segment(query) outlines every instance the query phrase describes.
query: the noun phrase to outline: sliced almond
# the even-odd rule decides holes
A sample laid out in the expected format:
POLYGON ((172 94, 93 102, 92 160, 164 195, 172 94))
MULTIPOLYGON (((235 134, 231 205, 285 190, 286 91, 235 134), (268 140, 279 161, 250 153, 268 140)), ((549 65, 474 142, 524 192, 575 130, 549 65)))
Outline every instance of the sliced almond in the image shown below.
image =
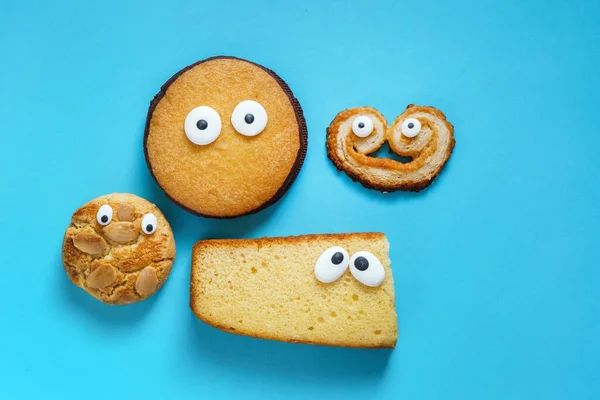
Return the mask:
POLYGON ((133 221, 134 219, 135 214, 135 210, 133 206, 127 203, 121 203, 118 208, 117 211, 117 216, 120 221, 133 221))
POLYGON ((124 293, 118 298, 117 303, 122 304, 131 304, 136 302, 140 300, 135 294, 131 293, 124 293))
POLYGON ((97 268, 87 277, 86 281, 86 285, 91 288, 96 289, 101 289, 109 286, 114 283, 117 277, 117 272, 112 266, 108 265, 102 265, 97 268))
POLYGON ((102 229, 105 236, 112 241, 122 244, 130 243, 136 240, 139 235, 139 226, 131 222, 113 222, 102 229))
POLYGON ((136 281, 136 291, 143 296, 148 296, 154 293, 157 289, 158 285, 158 281, 156 271, 153 267, 147 266, 140 273, 136 281))
POLYGON ((107 250, 108 246, 105 240, 100 236, 95 233, 87 232, 78 232, 73 238, 73 243, 76 248, 81 251, 88 254, 93 255, 98 255, 103 254, 107 250))

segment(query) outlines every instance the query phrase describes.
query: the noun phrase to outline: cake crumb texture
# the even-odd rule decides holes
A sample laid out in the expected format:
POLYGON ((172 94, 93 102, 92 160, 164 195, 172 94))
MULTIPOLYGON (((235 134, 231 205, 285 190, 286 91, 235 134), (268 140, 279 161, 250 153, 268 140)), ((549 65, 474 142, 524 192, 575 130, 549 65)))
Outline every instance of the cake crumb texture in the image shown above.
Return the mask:
POLYGON ((192 261, 190 306, 197 317, 211 325, 231 333, 289 342, 349 347, 394 348, 398 334, 393 279, 388 255, 389 243, 383 233, 354 233, 353 234, 309 235, 292 237, 228 240, 206 240, 196 243, 193 250, 192 261), (318 281, 314 274, 315 262, 323 252, 331 246, 342 246, 351 255, 361 250, 369 251, 382 262, 387 276, 380 287, 367 287, 355 279, 349 271, 333 283, 325 284, 318 281))

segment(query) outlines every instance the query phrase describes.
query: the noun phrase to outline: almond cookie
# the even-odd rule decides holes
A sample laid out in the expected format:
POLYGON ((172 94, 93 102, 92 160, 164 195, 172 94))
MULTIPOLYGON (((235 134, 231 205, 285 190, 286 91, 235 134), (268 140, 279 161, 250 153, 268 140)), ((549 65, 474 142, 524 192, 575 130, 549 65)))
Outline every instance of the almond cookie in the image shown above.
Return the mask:
POLYGON ((442 112, 433 107, 409 105, 405 111, 388 127, 386 119, 376 110, 370 107, 361 107, 349 109, 339 113, 327 129, 327 154, 338 170, 344 170, 346 174, 366 187, 384 192, 390 192, 398 190, 411 191, 419 191, 429 186, 439 174, 450 157, 455 143, 453 128, 442 112), (385 158, 376 158, 369 155, 379 149, 387 140, 391 150, 398 155, 407 158, 407 163, 385 158))
POLYGON ((95 199, 82 206, 72 215, 71 222, 64 235, 62 253, 64 267, 71 281, 102 302, 113 305, 120 305, 138 302, 151 296, 164 284, 171 270, 176 255, 174 237, 170 227, 164 216, 156 206, 146 200, 131 194, 110 194, 95 199))
POLYGON ((271 70, 252 62, 232 57, 214 57, 194 64, 183 69, 166 82, 151 103, 147 118, 144 140, 144 150, 148 167, 153 177, 169 198, 188 211, 205 217, 228 218, 254 213, 271 205, 281 198, 293 183, 304 160, 307 144, 307 130, 301 107, 285 82, 271 70))

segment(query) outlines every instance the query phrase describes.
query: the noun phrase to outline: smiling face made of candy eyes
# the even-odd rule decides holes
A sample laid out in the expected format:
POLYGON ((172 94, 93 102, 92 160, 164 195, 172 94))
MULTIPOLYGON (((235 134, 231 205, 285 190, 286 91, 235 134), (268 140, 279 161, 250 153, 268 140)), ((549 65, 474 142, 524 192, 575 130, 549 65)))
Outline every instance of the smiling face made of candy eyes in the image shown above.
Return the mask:
POLYGON ((146 127, 145 142, 146 159, 153 176, 159 185, 171 199, 191 212, 207 217, 226 218, 248 214, 263 209, 278 200, 290 187, 302 164, 306 150, 306 125, 299 105, 286 84, 270 70, 244 60, 226 57, 220 57, 203 61, 185 69, 171 79, 152 102, 146 127))
POLYGON ((158 208, 144 199, 128 194, 111 194, 91 201, 80 208, 73 214, 70 225, 66 231, 63 243, 63 264, 71 281, 98 299, 108 304, 126 304, 140 301, 154 294, 164 283, 171 270, 175 255, 175 245, 171 228, 158 208))
POLYGON ((377 287, 381 285, 385 278, 385 270, 380 260, 374 255, 367 251, 359 251, 350 256, 344 248, 337 246, 332 246, 323 252, 316 262, 314 272, 317 279, 323 283, 331 283, 337 281, 349 268, 353 277, 363 284, 370 287, 377 287))
POLYGON ((430 185, 439 174, 451 155, 455 142, 452 126, 442 112, 432 107, 409 105, 405 111, 389 126, 381 113, 370 107, 361 107, 349 109, 339 113, 332 122, 327 130, 327 142, 328 156, 339 170, 344 170, 351 178, 360 182, 366 187, 386 192, 398 190, 419 191, 430 185), (386 142, 394 153, 405 158, 406 162, 399 161, 389 158, 378 158, 370 155, 376 151, 386 142))

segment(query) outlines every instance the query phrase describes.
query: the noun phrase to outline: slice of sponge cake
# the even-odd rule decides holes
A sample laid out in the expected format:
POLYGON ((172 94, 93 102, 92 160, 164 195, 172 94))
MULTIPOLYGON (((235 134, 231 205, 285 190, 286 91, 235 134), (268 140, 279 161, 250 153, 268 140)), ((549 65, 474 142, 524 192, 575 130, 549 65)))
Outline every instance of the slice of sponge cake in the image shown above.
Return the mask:
POLYGON ((389 243, 383 233, 352 233, 348 234, 327 234, 255 239, 205 240, 197 242, 193 248, 192 261, 190 306, 198 318, 213 326, 228 332, 262 338, 289 342, 349 347, 394 348, 398 333, 392 272, 388 255, 389 243), (346 263, 357 261, 351 258, 359 252, 374 264, 381 263, 380 274, 386 273, 383 282, 375 288, 362 283, 374 281, 361 278, 365 268, 364 257, 358 269, 351 266, 336 280, 330 283, 323 283, 315 276, 315 265, 321 257, 321 264, 330 262, 344 266, 339 261, 343 258, 346 263), (347 254, 338 253, 333 257, 327 253, 335 245, 345 250, 347 254))

